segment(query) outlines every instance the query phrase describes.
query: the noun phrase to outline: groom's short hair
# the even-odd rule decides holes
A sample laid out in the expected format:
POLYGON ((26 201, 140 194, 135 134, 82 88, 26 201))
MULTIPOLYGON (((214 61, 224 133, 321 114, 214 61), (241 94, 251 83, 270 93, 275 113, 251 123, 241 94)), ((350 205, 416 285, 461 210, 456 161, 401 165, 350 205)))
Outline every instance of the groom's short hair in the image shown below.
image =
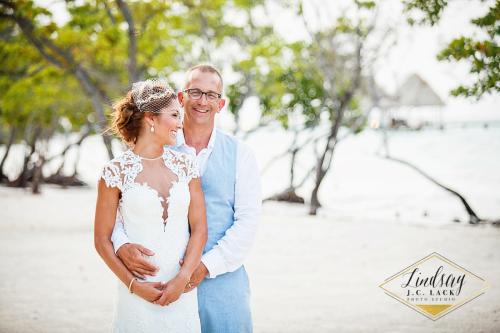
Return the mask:
POLYGON ((223 80, 222 76, 220 72, 215 66, 210 64, 202 63, 203 64, 198 64, 189 68, 186 74, 185 87, 187 88, 190 82, 191 77, 191 73, 196 70, 203 72, 215 73, 219 78, 221 86, 221 90, 223 90, 223 80))

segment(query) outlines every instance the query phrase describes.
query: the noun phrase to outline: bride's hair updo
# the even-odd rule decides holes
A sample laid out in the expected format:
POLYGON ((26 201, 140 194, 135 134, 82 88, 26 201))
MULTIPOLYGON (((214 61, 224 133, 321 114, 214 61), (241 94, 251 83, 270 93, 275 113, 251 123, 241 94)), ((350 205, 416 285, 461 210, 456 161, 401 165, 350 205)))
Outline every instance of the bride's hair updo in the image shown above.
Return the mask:
POLYGON ((170 105, 176 98, 175 92, 167 85, 155 80, 148 80, 134 84, 131 91, 129 91, 126 96, 113 105, 112 122, 110 129, 113 133, 121 138, 126 144, 135 144, 141 129, 145 112, 150 112, 156 116, 164 108, 170 105))

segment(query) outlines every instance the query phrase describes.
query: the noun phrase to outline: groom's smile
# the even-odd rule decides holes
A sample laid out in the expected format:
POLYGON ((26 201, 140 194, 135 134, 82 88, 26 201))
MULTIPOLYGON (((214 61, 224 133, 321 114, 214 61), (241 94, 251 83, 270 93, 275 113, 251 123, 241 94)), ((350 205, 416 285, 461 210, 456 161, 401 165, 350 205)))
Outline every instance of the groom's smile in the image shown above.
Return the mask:
POLYGON ((193 110, 199 113, 203 113, 204 114, 210 112, 210 109, 206 108, 199 108, 193 107, 193 110))
POLYGON ((191 71, 191 73, 187 84, 183 93, 179 95, 179 100, 184 108, 185 112, 185 118, 186 122, 196 123, 200 125, 215 122, 215 115, 221 110, 225 103, 225 99, 221 98, 222 83, 217 74, 209 72, 205 72, 198 70, 191 71))

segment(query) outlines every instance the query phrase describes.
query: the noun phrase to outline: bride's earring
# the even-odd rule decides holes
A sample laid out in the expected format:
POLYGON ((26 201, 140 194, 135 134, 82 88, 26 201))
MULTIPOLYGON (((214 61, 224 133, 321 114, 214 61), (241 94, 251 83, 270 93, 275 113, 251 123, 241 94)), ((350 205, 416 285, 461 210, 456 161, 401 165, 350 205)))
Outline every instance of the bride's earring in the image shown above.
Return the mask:
POLYGON ((150 130, 151 133, 154 133, 155 129, 154 130, 154 125, 151 125, 150 130))

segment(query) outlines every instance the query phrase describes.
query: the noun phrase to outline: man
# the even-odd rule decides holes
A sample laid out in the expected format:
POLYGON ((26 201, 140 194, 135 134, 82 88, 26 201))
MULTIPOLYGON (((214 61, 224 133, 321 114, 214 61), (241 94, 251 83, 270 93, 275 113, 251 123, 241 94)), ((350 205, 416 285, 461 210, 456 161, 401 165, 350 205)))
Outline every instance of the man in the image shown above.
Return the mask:
MULTIPOLYGON (((222 97, 223 81, 220 73, 214 66, 202 64, 188 69, 184 91, 178 93, 178 99, 185 111, 183 132, 178 134, 176 150, 196 156, 200 170, 207 211, 208 238, 201 262, 186 287, 185 293, 197 287, 199 310, 202 333, 252 332, 252 322, 249 301, 250 292, 248 278, 243 263, 253 244, 260 215, 261 205, 259 173, 255 157, 249 148, 234 138, 215 129, 215 117, 225 105, 225 101, 222 97)), ((153 275, 156 268, 141 256, 154 254, 139 244, 129 244, 122 223, 116 223, 112 238, 117 255, 136 276, 153 275)))

